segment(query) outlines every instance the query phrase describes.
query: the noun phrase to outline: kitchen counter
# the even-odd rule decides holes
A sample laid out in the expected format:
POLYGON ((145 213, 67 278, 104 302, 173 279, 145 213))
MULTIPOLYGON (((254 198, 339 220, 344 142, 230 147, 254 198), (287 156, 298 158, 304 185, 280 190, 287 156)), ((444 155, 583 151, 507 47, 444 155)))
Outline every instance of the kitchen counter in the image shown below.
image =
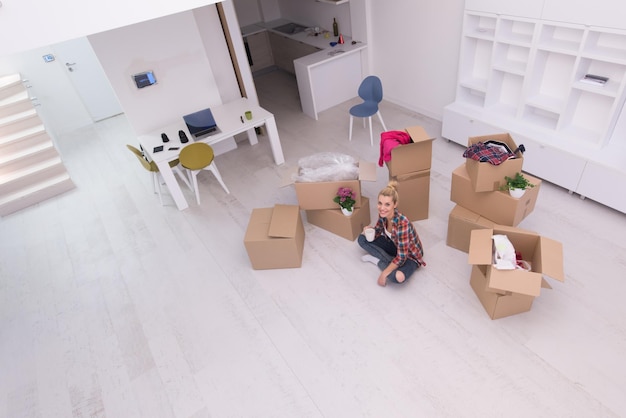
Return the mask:
POLYGON ((294 34, 286 34, 272 29, 291 22, 285 19, 279 19, 274 21, 249 25, 242 28, 242 35, 248 36, 265 30, 318 48, 320 51, 293 60, 303 112, 314 119, 318 120, 318 113, 357 96, 358 88, 364 76, 363 64, 366 60, 367 45, 361 42, 352 43, 352 39, 344 34, 344 44, 330 45, 331 42, 336 42, 338 37, 331 36, 327 38, 323 35, 324 29, 320 28, 321 34, 314 36, 314 27, 309 27, 302 32, 294 34))
POLYGON ((253 25, 249 25, 239 28, 241 29, 242 37, 250 36, 251 35, 267 30, 267 28, 258 24, 251 24, 253 25))
MULTIPOLYGON (((314 35, 314 27, 309 27, 303 32, 292 34, 286 34, 279 31, 273 30, 273 28, 292 22, 285 19, 278 19, 270 22, 261 22, 245 26, 241 28, 242 36, 249 36, 267 30, 293 40, 299 41, 321 49, 340 49, 347 51, 362 47, 366 44, 360 42, 354 45, 351 44, 352 38, 344 35, 344 44, 331 47, 330 43, 339 40, 331 34, 327 39, 323 34, 314 35)), ((324 28, 320 27, 320 31, 324 31, 324 28)), ((307 26, 305 23, 301 26, 307 26)))

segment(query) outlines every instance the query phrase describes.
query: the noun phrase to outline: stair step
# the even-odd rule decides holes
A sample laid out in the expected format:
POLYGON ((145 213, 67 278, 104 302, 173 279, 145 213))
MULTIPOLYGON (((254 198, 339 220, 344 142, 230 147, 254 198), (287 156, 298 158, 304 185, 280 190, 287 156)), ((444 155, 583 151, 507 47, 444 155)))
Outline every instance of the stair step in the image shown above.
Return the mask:
POLYGON ((14 95, 21 91, 25 90, 20 74, 13 74, 9 75, 0 77, 0 100, 14 95))
POLYGON ((75 186, 68 174, 64 173, 47 179, 44 181, 33 184, 29 187, 21 189, 9 195, 0 197, 0 216, 5 216, 27 207, 31 206, 75 188, 75 186))
POLYGON ((29 140, 34 137, 43 136, 46 140, 50 140, 46 130, 43 124, 39 124, 17 132, 8 135, 0 136, 0 150, 20 142, 29 140))
POLYGON ((28 110, 0 118, 0 137, 13 134, 15 133, 41 124, 41 122, 35 109, 33 108, 28 110))
POLYGON ((37 163, 43 160, 58 156, 56 149, 51 141, 43 142, 27 147, 21 147, 17 152, 7 153, 3 152, 0 156, 0 175, 2 175, 9 171, 13 171, 18 170, 20 166, 26 166, 37 163))
POLYGON ((7 75, 3 76, 0 76, 0 90, 13 85, 17 82, 21 83, 21 78, 20 74, 16 73, 7 75))
POLYGON ((59 156, 58 156, 42 161, 37 164, 33 164, 21 168, 0 176, 0 196, 4 193, 12 193, 6 189, 13 188, 17 189, 21 187, 29 182, 39 182, 38 176, 39 177, 47 175, 51 172, 58 171, 60 166, 65 172, 65 169, 59 156))
POLYGON ((33 108, 33 104, 26 90, 23 91, 9 97, 4 98, 0 98, 0 118, 8 117, 13 114, 20 113, 33 108))

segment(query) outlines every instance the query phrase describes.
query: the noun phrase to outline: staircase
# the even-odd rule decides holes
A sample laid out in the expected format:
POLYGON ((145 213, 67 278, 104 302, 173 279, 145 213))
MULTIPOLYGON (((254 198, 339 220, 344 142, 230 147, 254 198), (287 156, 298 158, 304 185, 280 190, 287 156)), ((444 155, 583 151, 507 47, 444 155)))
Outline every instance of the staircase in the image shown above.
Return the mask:
POLYGON ((0 76, 0 216, 5 216, 24 208, 65 192, 75 187, 54 145, 34 107, 19 74, 0 76))

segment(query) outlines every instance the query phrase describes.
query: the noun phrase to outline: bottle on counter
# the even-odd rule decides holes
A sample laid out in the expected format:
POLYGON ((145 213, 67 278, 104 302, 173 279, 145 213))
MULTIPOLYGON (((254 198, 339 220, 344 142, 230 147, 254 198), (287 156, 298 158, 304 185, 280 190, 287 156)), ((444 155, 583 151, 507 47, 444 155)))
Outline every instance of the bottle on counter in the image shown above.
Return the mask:
POLYGON ((336 38, 339 34, 338 25, 336 21, 336 18, 333 18, 333 34, 336 38))

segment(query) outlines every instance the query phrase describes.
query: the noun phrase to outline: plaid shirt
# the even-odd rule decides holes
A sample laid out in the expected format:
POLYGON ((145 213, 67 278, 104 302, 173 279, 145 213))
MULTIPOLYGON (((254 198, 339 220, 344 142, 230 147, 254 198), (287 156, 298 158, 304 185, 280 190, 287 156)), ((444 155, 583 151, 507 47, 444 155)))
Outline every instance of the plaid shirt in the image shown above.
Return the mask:
MULTIPOLYGON (((387 231, 391 233, 391 238, 397 249, 396 257, 391 262, 401 267, 407 259, 411 259, 420 265, 427 266, 423 259, 423 247, 419 237, 413 225, 408 218, 400 213, 395 209, 391 225, 387 225, 387 231)), ((381 234, 385 234, 384 230, 387 218, 379 218, 375 227, 377 237, 381 234)))
POLYGON ((468 147, 463 154, 463 157, 472 159, 481 162, 487 162, 495 165, 499 165, 514 155, 504 152, 497 147, 490 147, 482 142, 478 142, 468 147))

